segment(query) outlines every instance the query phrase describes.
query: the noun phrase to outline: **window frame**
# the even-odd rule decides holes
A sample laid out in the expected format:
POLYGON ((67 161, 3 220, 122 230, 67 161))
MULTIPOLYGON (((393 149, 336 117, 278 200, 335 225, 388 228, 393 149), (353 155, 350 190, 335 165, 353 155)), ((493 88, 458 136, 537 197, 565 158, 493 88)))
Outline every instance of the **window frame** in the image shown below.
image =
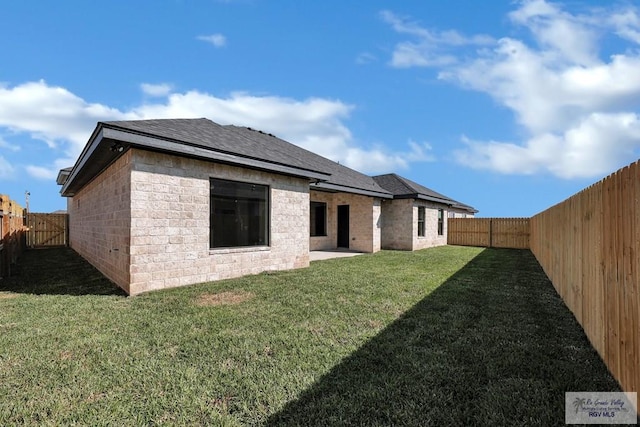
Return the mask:
MULTIPOLYGON (((209 200, 210 204, 209 221, 209 250, 261 247, 269 247, 271 240, 271 187, 266 184, 229 179, 222 178, 210 177, 209 200), (237 185, 236 191, 242 190, 246 191, 248 186, 252 186, 251 191, 261 189, 263 193, 254 199, 246 197, 240 197, 236 196, 236 204, 239 200, 245 203, 244 206, 245 211, 252 209, 262 210, 264 214, 264 218, 257 216, 258 240, 262 241, 241 244, 237 241, 232 244, 226 244, 227 242, 216 244, 215 239, 216 235, 215 231, 216 223, 214 219, 216 206, 215 201, 214 186, 215 182, 237 185)), ((246 213, 235 211, 236 217, 243 217, 250 225, 246 226, 251 228, 251 221, 255 220, 256 216, 251 216, 246 213)), ((239 233, 236 228, 236 239, 247 238, 239 233)), ((218 194, 218 200, 225 198, 224 195, 218 194)), ((225 227, 219 221, 218 226, 225 227)), ((251 233, 251 229, 247 229, 247 233, 251 233)))
POLYGON ((328 217, 327 202, 310 201, 310 211, 309 215, 310 223, 309 231, 310 233, 310 237, 326 237, 328 234, 327 219, 328 217), (323 218, 323 222, 322 226, 323 228, 321 233, 317 232, 318 219, 317 214, 317 208, 322 208, 323 212, 322 214, 323 218))
POLYGON ((439 210, 438 208, 438 215, 437 228, 438 236, 443 236, 444 234, 444 209, 440 208, 439 210))
POLYGON ((426 220, 426 207, 424 206, 418 206, 417 228, 417 236, 420 237, 425 237, 426 235, 426 226, 425 228, 426 220))

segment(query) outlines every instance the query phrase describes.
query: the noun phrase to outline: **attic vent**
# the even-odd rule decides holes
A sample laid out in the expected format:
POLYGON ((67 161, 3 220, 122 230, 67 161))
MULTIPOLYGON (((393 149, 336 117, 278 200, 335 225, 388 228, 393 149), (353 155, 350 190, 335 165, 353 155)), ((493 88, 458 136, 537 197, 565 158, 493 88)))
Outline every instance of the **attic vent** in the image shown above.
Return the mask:
POLYGON ((249 127, 245 128, 251 131, 257 132, 264 135, 270 136, 275 138, 276 136, 273 134, 265 132, 261 130, 250 128, 252 127, 249 127))

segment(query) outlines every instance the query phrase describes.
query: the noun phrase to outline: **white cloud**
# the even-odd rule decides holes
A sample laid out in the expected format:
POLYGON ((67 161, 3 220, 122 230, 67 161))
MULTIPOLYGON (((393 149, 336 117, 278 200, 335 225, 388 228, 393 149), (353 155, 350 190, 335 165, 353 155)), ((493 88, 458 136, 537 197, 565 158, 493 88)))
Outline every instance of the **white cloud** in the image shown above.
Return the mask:
POLYGON ((494 42, 491 37, 484 35, 479 35, 468 37, 454 30, 440 31, 430 30, 422 27, 417 23, 407 18, 398 16, 390 11, 381 11, 380 15, 381 19, 392 26, 396 32, 413 36, 413 40, 399 43, 395 46, 390 64, 395 68, 424 67, 438 67, 456 63, 458 58, 449 52, 449 48, 471 45, 486 45, 494 42))
POLYGON ((520 8, 510 13, 509 16, 513 22, 527 27, 533 34, 535 38, 547 55, 553 55, 553 60, 560 61, 565 61, 579 65, 590 65, 598 62, 596 51, 596 40, 598 35, 591 24, 592 20, 585 16, 572 15, 561 10, 560 6, 541 0, 532 0, 521 3, 520 8))
POLYGON ((232 93, 228 98, 219 98, 206 93, 195 91, 171 94, 166 103, 148 104, 133 110, 136 116, 148 118, 207 117, 220 124, 232 124, 261 129, 304 148, 346 165, 362 172, 375 173, 407 168, 410 163, 432 160, 428 145, 409 142, 409 152, 392 152, 382 147, 365 148, 356 145, 350 131, 344 123, 349 116, 354 107, 337 100, 310 98, 303 101, 273 96, 256 96, 241 92, 232 93))
POLYGON ((19 146, 12 144, 9 143, 0 137, 0 148, 9 150, 15 152, 19 151, 20 150, 20 146, 19 146))
POLYGON ((156 84, 142 83, 140 86, 143 93, 149 96, 158 97, 163 97, 168 95, 172 91, 173 87, 171 84, 165 83, 156 84))
POLYGON ((198 36, 197 39, 209 43, 218 48, 220 48, 226 46, 227 41, 226 37, 222 34, 218 33, 215 34, 203 36, 198 36))
POLYGON ((640 45, 640 16, 637 10, 631 9, 627 10, 623 10, 613 14, 609 18, 609 22, 615 29, 616 34, 621 37, 640 45))
POLYGON ((27 172, 33 177, 40 179, 47 180, 52 180, 56 178, 57 173, 52 169, 40 166, 31 165, 27 165, 26 168, 27 172))
MULTIPOLYGON (((59 156, 56 160, 43 164, 31 164, 26 167, 27 172, 36 178, 47 179, 55 178, 59 169, 72 165, 87 141, 97 121, 172 118, 195 118, 206 117, 220 124, 234 124, 264 130, 305 148, 365 172, 374 171, 386 172, 406 167, 411 162, 427 161, 431 159, 428 146, 410 142, 407 152, 393 152, 382 146, 367 148, 357 143, 345 123, 354 107, 339 100, 312 98, 301 100, 272 96, 258 96, 241 92, 233 93, 225 98, 194 90, 183 93, 168 93, 165 97, 149 101, 125 111, 95 103, 89 103, 66 89, 47 85, 44 81, 26 83, 11 87, 0 87, 0 127, 4 127, 17 134, 26 134, 35 139, 44 141, 50 144, 52 156, 59 156)), ((170 86, 149 85, 141 87, 145 90, 159 94, 170 90, 170 86)))
POLYGON ((96 103, 89 103, 64 88, 50 85, 42 80, 36 82, 28 82, 12 87, 0 86, 0 125, 16 133, 27 133, 34 139, 43 141, 52 148, 56 146, 58 142, 71 142, 71 151, 77 154, 81 150, 98 120, 110 120, 125 119, 131 116, 112 108, 96 103))
POLYGON ((61 168, 62 169, 71 166, 75 163, 76 159, 74 158, 65 157, 56 159, 51 163, 44 166, 42 165, 37 165, 29 164, 25 166, 26 172, 31 176, 37 179, 46 180, 55 180, 61 168))
POLYGON ((428 143, 419 144, 413 141, 409 141, 408 145, 410 150, 406 152, 390 153, 382 147, 375 148, 372 150, 364 150, 360 148, 348 148, 344 161, 346 165, 354 169, 372 174, 387 173, 391 171, 408 168, 410 163, 417 162, 426 162, 435 161, 435 157, 430 152, 432 148, 428 143))
MULTIPOLYGON (((51 156, 59 156, 62 152, 67 163, 59 166, 64 167, 72 165, 86 143, 98 120, 119 120, 136 118, 131 114, 96 103, 89 103, 62 87, 48 85, 44 80, 29 82, 12 87, 0 85, 0 126, 15 134, 27 134, 34 140, 45 142, 51 150, 51 156)), ((27 167, 27 172, 33 176, 42 178, 47 175, 41 170, 27 167)), ((49 176, 57 174, 58 164, 38 167, 49 168, 49 176)))
POLYGON ((596 113, 586 117, 574 127, 568 129, 561 134, 551 133, 542 133, 533 136, 522 144, 492 141, 473 141, 463 136, 466 149, 454 151, 454 155, 459 162, 472 168, 491 170, 507 174, 531 174, 547 172, 563 178, 583 178, 605 175, 620 167, 620 159, 632 157, 640 139, 640 118, 633 113, 606 114, 596 113))
POLYGON ((4 157, 0 156, 0 179, 10 179, 15 178, 14 171, 15 173, 15 169, 4 157))
POLYGON ((368 52, 361 52, 356 58, 356 63, 360 65, 362 65, 372 63, 377 61, 378 59, 376 56, 368 52))
MULTIPOLYGON (((439 77, 467 89, 486 93, 499 104, 511 110, 522 129, 523 140, 514 142, 476 141, 463 137, 465 148, 455 153, 456 160, 467 166, 510 174, 550 173, 563 178, 599 176, 636 159, 640 150, 640 137, 637 112, 640 96, 640 54, 635 46, 623 46, 629 41, 640 42, 640 20, 636 9, 600 9, 574 14, 565 11, 561 5, 541 0, 522 1, 509 16, 512 23, 529 31, 530 39, 507 37, 497 40, 492 46, 478 51, 469 59, 463 61, 459 52, 456 58, 440 64, 439 77), (601 40, 605 34, 620 36, 619 52, 607 58, 600 58, 601 40)), ((403 29, 391 24, 400 33, 427 34, 418 28, 403 29)))

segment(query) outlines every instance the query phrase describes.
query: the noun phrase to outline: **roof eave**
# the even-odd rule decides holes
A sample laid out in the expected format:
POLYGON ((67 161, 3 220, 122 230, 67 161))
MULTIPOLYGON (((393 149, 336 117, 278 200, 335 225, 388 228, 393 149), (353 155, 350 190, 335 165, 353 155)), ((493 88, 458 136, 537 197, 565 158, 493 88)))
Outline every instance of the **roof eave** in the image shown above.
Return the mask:
MULTIPOLYGON (((288 166, 213 150, 209 148, 186 144, 176 141, 158 138, 148 135, 111 128, 103 123, 99 123, 73 168, 62 185, 61 194, 66 197, 71 197, 88 182, 101 172, 126 151, 129 147, 160 152, 250 168, 317 181, 325 181, 331 176, 329 173, 288 166), (90 159, 95 155, 99 147, 109 143, 121 143, 122 149, 118 150, 109 150, 115 154, 107 158, 103 155, 99 160, 104 164, 92 164, 96 171, 91 177, 75 185, 77 179, 90 159)), ((105 149, 100 148, 103 154, 105 149)))
POLYGON ((56 180, 57 185, 64 185, 69 176, 71 172, 71 168, 64 168, 66 169, 61 169, 58 173, 56 180))
POLYGON ((451 200, 443 199, 439 198, 418 193, 414 193, 412 194, 406 194, 394 195, 394 199, 412 199, 430 201, 449 206, 451 206, 455 203, 451 200))
POLYGON ((73 196, 75 192, 70 191, 69 187, 75 180, 88 160, 100 144, 104 138, 103 131, 103 123, 98 123, 87 144, 84 148, 65 180, 60 191, 61 195, 67 197, 73 196))
POLYGON ((315 183, 312 183, 310 187, 314 189, 322 191, 343 192, 362 195, 373 197, 388 199, 392 199, 393 195, 389 193, 385 192, 381 192, 376 190, 371 190, 351 187, 325 182, 319 182, 315 183))
POLYGON ((180 142, 158 138, 151 136, 128 132, 116 129, 104 128, 105 137, 127 143, 132 147, 181 155, 186 157, 190 157, 236 165, 273 172, 316 180, 325 180, 329 178, 330 174, 324 172, 304 169, 265 161, 213 150, 209 148, 185 144, 180 142))

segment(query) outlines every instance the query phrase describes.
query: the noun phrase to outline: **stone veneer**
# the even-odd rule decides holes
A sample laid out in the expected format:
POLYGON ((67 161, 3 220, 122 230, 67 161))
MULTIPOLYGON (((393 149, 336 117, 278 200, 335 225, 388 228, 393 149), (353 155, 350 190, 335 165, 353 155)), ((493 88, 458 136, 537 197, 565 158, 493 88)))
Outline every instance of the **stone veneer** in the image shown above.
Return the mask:
POLYGON ((79 203, 80 209, 71 210, 71 246, 121 287, 131 294, 258 273, 269 270, 281 270, 309 266, 309 180, 141 150, 131 149, 68 202, 70 206, 79 203), (258 247, 209 249, 210 181, 212 177, 266 185, 270 186, 270 245, 258 247), (110 219, 117 224, 116 228, 102 221, 110 219), (120 200, 119 204, 110 202, 111 198, 120 200), (109 208, 117 204, 115 212, 109 208), (100 184, 109 181, 109 187, 100 184))
POLYGON ((413 245, 412 250, 416 250, 445 245, 447 244, 447 206, 427 201, 419 200, 414 200, 412 212, 413 235, 413 245), (418 206, 425 206, 425 236, 418 236, 418 206), (443 234, 438 236, 438 209, 443 209, 443 234))
MULTIPOLYGON (((382 209, 383 226, 382 231, 382 249, 417 250, 447 244, 447 221, 450 213, 457 216, 462 216, 462 211, 450 209, 445 205, 422 200, 406 199, 383 200, 382 209), (425 236, 418 236, 418 206, 425 206, 425 236), (442 235, 437 235, 438 209, 443 209, 444 222, 442 235)), ((473 217, 471 213, 466 217, 473 217)))
POLYGON ((382 203, 382 219, 383 223, 382 232, 382 249, 405 250, 413 250, 413 199, 396 199, 394 200, 384 200, 382 203))
POLYGON ((131 200, 131 151, 127 151, 104 171, 84 187, 75 195, 67 200, 67 211, 69 215, 69 241, 71 247, 106 276, 126 291, 130 291, 129 253, 131 220, 130 214, 131 200))
POLYGON ((380 199, 367 196, 345 193, 333 193, 310 190, 310 201, 327 203, 327 236, 310 236, 310 250, 331 250, 337 248, 337 205, 349 205, 349 232, 350 244, 349 249, 356 251, 371 253, 381 250, 381 206, 380 199))

